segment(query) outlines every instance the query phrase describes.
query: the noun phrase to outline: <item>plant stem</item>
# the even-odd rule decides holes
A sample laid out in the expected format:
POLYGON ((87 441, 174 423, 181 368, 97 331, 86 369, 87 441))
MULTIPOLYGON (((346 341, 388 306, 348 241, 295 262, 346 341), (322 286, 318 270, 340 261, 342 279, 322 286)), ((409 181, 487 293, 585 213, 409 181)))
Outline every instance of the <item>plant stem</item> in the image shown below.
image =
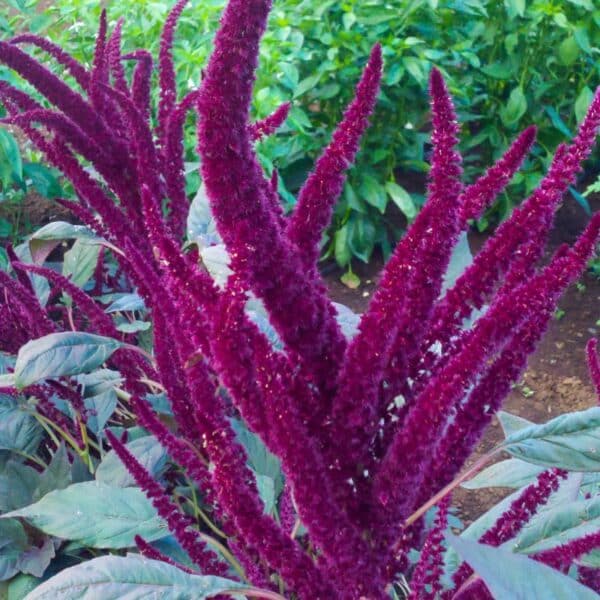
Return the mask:
POLYGON ((405 526, 409 526, 426 513, 431 507, 435 505, 450 492, 463 482, 473 476, 487 464, 491 458, 501 450, 503 446, 497 446, 489 452, 481 457, 466 471, 457 477, 411 515, 405 520, 405 526))

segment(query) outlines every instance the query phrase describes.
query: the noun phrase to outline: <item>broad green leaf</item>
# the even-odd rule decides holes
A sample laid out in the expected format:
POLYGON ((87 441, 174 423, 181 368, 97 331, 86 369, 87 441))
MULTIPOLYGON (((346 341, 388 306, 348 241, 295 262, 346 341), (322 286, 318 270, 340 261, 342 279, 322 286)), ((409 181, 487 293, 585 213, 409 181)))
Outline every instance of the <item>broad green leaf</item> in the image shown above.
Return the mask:
POLYGON ((409 222, 413 220, 417 213, 417 209, 411 196, 404 188, 392 181, 386 183, 385 188, 388 193, 396 205, 409 222))
POLYGON ((100 482, 95 481, 73 484, 64 489, 51 492, 36 503, 6 514, 1 517, 21 517, 45 533, 62 539, 73 540, 94 548, 124 548, 135 546, 134 537, 139 535, 150 541, 160 538, 169 534, 167 527, 143 492, 137 488, 120 488, 109 486, 100 482))
MULTIPOLYGON (((166 467, 167 457, 167 453, 159 442, 152 436, 144 436, 126 444, 127 448, 154 478, 158 479, 166 467)), ((136 485, 135 480, 112 449, 103 459, 96 470, 96 479, 101 482, 114 487, 131 487, 136 485)))
POLYGON ((505 126, 510 127, 518 123, 527 110, 527 101, 521 87, 517 87, 512 90, 507 103, 500 111, 500 116, 502 121, 505 126))
POLYGON ((0 126, 0 182, 4 188, 7 188, 14 182, 22 180, 22 159, 18 144, 13 135, 4 128, 0 126))
POLYGON ((506 487, 518 489, 534 481, 539 474, 545 470, 545 467, 536 465, 517 459, 508 459, 494 464, 479 473, 471 479, 463 483, 461 487, 468 489, 478 489, 490 487, 506 487))
POLYGON ((558 571, 527 557, 509 552, 502 548, 497 548, 454 536, 449 534, 447 537, 450 544, 483 580, 496 600, 530 600, 536 598, 547 600, 588 600, 597 599, 596 593, 558 571))
POLYGON ((43 436, 43 430, 35 418, 28 412, 24 408, 16 399, 11 396, 0 394, 0 450, 16 450, 28 453, 34 453, 38 446, 43 436))
POLYGON ((504 0, 505 5, 509 19, 514 19, 516 16, 523 17, 525 13, 526 5, 525 0, 504 0))
POLYGON ((145 305, 143 300, 137 293, 131 293, 129 294, 124 294, 112 302, 109 307, 105 309, 105 312, 110 313, 117 312, 140 311, 145 310, 145 305))
POLYGON ((62 195, 63 191, 59 183, 58 179, 53 171, 44 165, 39 163, 28 163, 23 164, 23 177, 30 180, 32 185, 39 194, 49 199, 56 198, 62 195))
POLYGON ((54 490, 67 488, 72 482, 71 465, 69 461, 69 457, 64 442, 54 454, 48 467, 40 474, 38 484, 32 496, 31 501, 35 502, 54 490))
POLYGON ((514 456, 532 463, 552 467, 557 467, 573 471, 600 471, 600 407, 594 407, 587 410, 561 415, 545 424, 529 426, 513 433, 506 438, 502 445, 505 450, 514 456))
POLYGON ((577 121, 579 123, 583 120, 590 105, 593 99, 594 95, 593 91, 587 86, 584 86, 578 96, 574 108, 577 121))
POLYGON ((587 500, 580 500, 562 504, 544 512, 540 517, 527 524, 511 545, 515 551, 530 554, 558 546, 600 530, 600 496, 587 500))
POLYGON ((75 375, 88 372, 101 366, 123 344, 117 340, 83 332, 61 332, 51 334, 29 342, 20 348, 15 366, 15 383, 18 387, 22 388, 47 378, 68 375, 75 375))
POLYGON ((503 411, 499 411, 497 414, 498 419, 503 430, 505 437, 509 436, 516 432, 521 430, 534 424, 534 423, 522 417, 503 411))
POLYGON ((150 322, 146 321, 134 320, 136 321, 129 322, 127 321, 117 324, 116 329, 121 332, 128 334, 137 333, 144 331, 148 331, 152 325, 150 322))
POLYGON ((68 222, 56 221, 48 224, 42 227, 32 234, 28 239, 28 245, 31 255, 32 262, 36 264, 42 264, 48 256, 61 240, 74 239, 82 239, 92 241, 101 239, 92 231, 86 227, 81 225, 74 225, 68 222))
POLYGON ((364 174, 359 189, 359 193, 366 202, 379 210, 383 214, 387 205, 387 196, 385 188, 372 176, 368 174, 364 174))
POLYGON ((20 571, 19 562, 21 555, 26 551, 29 546, 28 537, 23 527, 19 521, 15 519, 8 519, 4 520, 0 520, 0 581, 6 581, 12 577, 20 571))
POLYGON ((336 320, 346 338, 351 339, 355 336, 358 331, 358 326, 360 322, 360 315, 354 312, 348 307, 342 304, 333 302, 333 305, 336 311, 336 320))
POLYGON ((473 257, 470 249, 467 234, 462 232, 458 241, 452 251, 449 264, 444 277, 443 286, 442 290, 444 291, 452 287, 465 270, 470 266, 473 261, 473 257))
POLYGON ((109 600, 145 600, 149 598, 156 600, 207 600, 223 592, 241 590, 249 587, 217 576, 192 575, 164 562, 146 559, 136 555, 130 554, 124 557, 114 556, 104 556, 90 560, 64 570, 40 585, 27 596, 25 600, 88 600, 96 599, 109 600))
POLYGON ((13 460, 9 460, 0 472, 0 513, 18 509, 31 503, 34 494, 40 483, 40 473, 31 467, 13 460))
POLYGON ((348 225, 347 223, 335 232, 334 239, 334 254, 336 262, 339 266, 344 267, 351 261, 351 254, 348 243, 348 225))
POLYGON ((201 247, 205 247, 222 243, 222 240, 216 229, 216 223, 212 214, 204 185, 202 183, 190 206, 187 221, 187 238, 189 242, 195 242, 201 247))
POLYGON ((200 251, 202 262, 217 285, 224 287, 229 276, 233 272, 230 268, 230 258, 224 244, 220 244, 202 248, 200 251))
POLYGON ((305 78, 299 82, 293 94, 293 98, 297 98, 303 95, 307 92, 315 87, 318 83, 321 78, 321 73, 318 73, 305 78))
POLYGON ((561 63, 566 66, 570 66, 575 63, 580 53, 580 49, 574 37, 571 36, 563 40, 563 41, 558 48, 558 55, 561 63))
POLYGON ((94 273, 97 263, 99 255, 102 249, 100 245, 84 243, 81 239, 77 239, 70 250, 65 253, 64 258, 62 274, 70 279, 72 283, 82 288, 91 277, 94 273))
POLYGON ((593 3, 592 0, 566 0, 570 3, 583 8, 586 10, 590 10, 591 12, 595 8, 593 3))

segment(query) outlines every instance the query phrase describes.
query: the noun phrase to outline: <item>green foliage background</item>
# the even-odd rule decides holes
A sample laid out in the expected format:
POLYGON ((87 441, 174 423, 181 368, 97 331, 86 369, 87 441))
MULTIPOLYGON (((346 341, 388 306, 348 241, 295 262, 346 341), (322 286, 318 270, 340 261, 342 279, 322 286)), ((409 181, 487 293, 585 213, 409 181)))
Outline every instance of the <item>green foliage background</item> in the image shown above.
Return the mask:
MULTIPOLYGON (((258 151, 267 170, 279 169, 282 200, 291 208, 295 194, 349 101, 373 43, 380 41, 384 47, 385 75, 374 121, 335 213, 334 225, 324 247, 325 256, 334 256, 340 265, 348 265, 353 256, 367 262, 378 245, 386 255, 402 230, 404 219, 411 221, 423 200, 422 196, 428 146, 427 79, 431 65, 437 65, 447 76, 463 126, 462 148, 466 155, 466 176, 468 180, 498 157, 520 130, 534 122, 539 128, 539 140, 533 155, 499 203, 478 224, 481 229, 504 216, 536 184, 556 145, 570 136, 586 110, 600 77, 600 6, 589 0, 322 0, 276 0, 262 48, 254 105, 256 117, 265 116, 284 101, 293 100, 292 114, 278 135, 262 143, 258 151)), ((53 39, 84 62, 90 63, 100 7, 97 0, 56 0, 40 12, 37 0, 6 0, 14 9, 9 17, 0 17, 0 26, 7 36, 26 27, 53 39)), ((178 29, 175 56, 181 90, 197 87, 224 0, 191 0, 178 29)), ((124 16, 125 50, 143 47, 156 53, 161 25, 173 3, 165 0, 107 1, 110 22, 124 16)), ((188 138, 189 159, 194 161, 192 129, 188 138)), ((191 175, 190 192, 199 186, 195 175, 191 175)))

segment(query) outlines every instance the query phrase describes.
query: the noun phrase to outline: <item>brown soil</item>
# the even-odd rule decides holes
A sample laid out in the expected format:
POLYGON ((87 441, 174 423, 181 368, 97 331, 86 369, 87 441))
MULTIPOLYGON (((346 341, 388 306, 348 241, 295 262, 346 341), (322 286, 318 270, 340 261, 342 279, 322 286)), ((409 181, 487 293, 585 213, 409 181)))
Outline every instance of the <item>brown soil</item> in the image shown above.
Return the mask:
MULTIPOLYGON (((545 422, 561 413, 589 408, 597 402, 587 370, 585 355, 585 346, 588 339, 597 335, 600 328, 596 323, 600 317, 600 281, 590 274, 585 274, 578 285, 570 288, 559 303, 561 317, 553 319, 546 334, 535 353, 530 357, 529 365, 521 383, 514 388, 504 403, 503 410, 519 415, 534 422, 545 422)), ((354 270, 363 283, 357 290, 350 290, 339 281, 339 272, 327 274, 327 281, 331 294, 335 301, 345 304, 357 312, 365 311, 383 264, 380 260, 370 265, 361 265, 354 270)), ((558 212, 547 255, 563 243, 572 243, 585 226, 589 219, 582 209, 569 197, 558 212)), ((454 503, 459 516, 467 525, 511 491, 496 488, 471 491, 460 489, 454 494, 454 503)), ((495 418, 468 464, 473 462, 503 439, 501 427, 495 418)), ((470 241, 473 252, 477 252, 486 237, 472 233, 470 241)), ((592 208, 600 207, 600 197, 592 200, 592 208)))

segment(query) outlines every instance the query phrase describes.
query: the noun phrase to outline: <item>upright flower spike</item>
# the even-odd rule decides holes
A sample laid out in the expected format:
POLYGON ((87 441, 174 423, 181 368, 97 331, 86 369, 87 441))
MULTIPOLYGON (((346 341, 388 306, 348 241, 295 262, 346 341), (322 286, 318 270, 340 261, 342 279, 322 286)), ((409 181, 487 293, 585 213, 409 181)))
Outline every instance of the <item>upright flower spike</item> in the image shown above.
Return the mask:
POLYGON ((120 17, 107 43, 107 58, 109 71, 113 78, 115 87, 123 93, 129 93, 129 89, 126 78, 121 59, 121 53, 122 33, 123 19, 120 17))
POLYGON ((361 138, 368 125, 368 120, 374 108, 382 74, 382 52, 380 44, 375 44, 356 90, 354 99, 348 107, 342 120, 334 132, 331 141, 317 162, 314 169, 299 192, 297 204, 291 217, 287 231, 287 236, 302 258, 304 268, 314 271, 319 255, 319 243, 324 232, 330 222, 334 205, 342 191, 345 179, 345 173, 355 160, 361 138))
POLYGON ((437 341, 444 345, 458 330, 463 320, 469 317, 473 309, 480 309, 488 298, 497 282, 508 269, 519 248, 533 238, 539 240, 536 250, 530 254, 530 260, 533 265, 540 256, 553 221, 554 212, 558 203, 580 169, 581 162, 590 155, 600 123, 600 91, 599 87, 577 135, 567 147, 559 147, 554 157, 549 171, 538 187, 525 202, 514 210, 510 218, 500 225, 496 234, 488 240, 473 262, 456 282, 436 308, 430 334, 424 342, 428 346, 437 341))
MULTIPOLYGON (((241 275, 255 294, 262 299, 280 336, 290 351, 299 357, 303 368, 322 392, 332 389, 345 344, 345 340, 336 322, 334 308, 322 289, 304 269, 300 258, 279 233, 277 219, 265 194, 269 185, 264 178, 253 149, 247 127, 252 88, 260 38, 264 30, 270 4, 269 0, 231 0, 225 9, 215 41, 215 50, 205 71, 198 102, 198 147, 202 162, 202 176, 218 229, 232 257, 232 268, 241 275), (291 324, 289 317, 290 305, 298 318, 291 324)), ((316 404, 313 411, 320 419, 323 413, 316 404)))
POLYGON ((249 125, 249 131, 252 141, 258 141, 263 138, 272 134, 284 123, 288 116, 291 107, 291 103, 287 102, 280 105, 274 112, 263 119, 255 122, 249 125))
MULTIPOLYGON (((559 469, 555 469, 541 472, 535 482, 525 488, 517 499, 513 501, 508 509, 499 517, 491 528, 478 539, 480 543, 497 547, 514 538, 522 529, 536 512, 547 503, 550 495, 560 487, 561 480, 567 476, 567 472, 559 469)), ((455 592, 466 582, 473 572, 468 564, 462 563, 458 570, 454 574, 452 578, 455 592)), ((444 597, 448 600, 453 597, 449 591, 444 597)))
POLYGON ((397 431, 380 464, 375 480, 373 494, 380 506, 380 518, 390 526, 381 528, 383 536, 395 535, 397 528, 413 506, 432 460, 431 446, 446 424, 452 409, 481 371, 486 361, 497 353, 521 324, 532 315, 544 310, 548 303, 555 303, 559 295, 581 272, 592 253, 600 231, 600 213, 596 213, 579 239, 566 256, 561 250, 542 271, 525 284, 499 297, 468 333, 460 350, 428 384, 415 400, 408 413, 401 429, 397 431))
POLYGON ((469 220, 479 218, 483 212, 497 197, 508 184, 520 167, 534 144, 537 130, 535 126, 530 126, 523 131, 497 163, 488 169, 486 173, 465 189, 460 202, 460 218, 464 228, 469 220))
POLYGON ((408 600, 435 600, 441 589, 440 579, 443 572, 443 554, 445 550, 443 541, 448 522, 448 511, 450 504, 451 495, 447 495, 440 502, 433 525, 426 538, 417 564, 411 578, 411 590, 408 600))
POLYGON ((11 38, 10 43, 15 45, 24 44, 30 44, 35 46, 46 52, 56 60, 59 64, 67 69, 84 91, 88 90, 90 82, 90 74, 79 62, 57 45, 45 38, 29 33, 24 33, 11 38))
POLYGON ((598 342, 596 338, 591 338, 586 345, 586 352, 588 367, 598 400, 600 402, 600 361, 598 357, 597 348, 598 342))
POLYGON ((160 142, 160 146, 164 145, 164 138, 167 128, 167 124, 171 114, 175 107, 177 97, 175 71, 173 63, 172 50, 175 30, 179 19, 183 10, 188 2, 188 0, 178 0, 169 13, 161 35, 158 66, 159 88, 160 99, 158 109, 158 119, 157 132, 160 142))
POLYGON ((149 122, 151 109, 151 80, 153 65, 152 55, 146 50, 137 50, 123 56, 123 59, 131 60, 135 60, 137 63, 134 69, 131 87, 131 95, 134 103, 147 122, 149 122))
POLYGON ((332 421, 335 425, 330 442, 340 460, 340 479, 356 476, 353 472, 357 464, 367 465, 369 450, 382 415, 381 397, 379 391, 384 371, 388 364, 394 338, 402 336, 402 340, 418 342, 441 289, 443 275, 447 267, 450 253, 459 232, 456 205, 461 189, 460 178, 460 155, 455 151, 458 129, 453 105, 441 75, 435 68, 431 75, 430 85, 433 116, 433 152, 428 201, 407 235, 398 245, 383 274, 380 285, 360 322, 359 332, 348 347, 339 379, 339 389, 334 401, 332 421), (344 448, 343 452, 338 451, 340 442, 344 448))
POLYGON ((221 562, 215 553, 207 548, 206 544, 194 529, 192 520, 181 512, 177 506, 170 500, 166 491, 150 474, 118 439, 107 429, 106 435, 113 449, 135 480, 137 484, 146 494, 152 502, 158 513, 168 524, 171 532, 196 565, 200 568, 202 573, 225 576, 228 570, 227 566, 221 562))

